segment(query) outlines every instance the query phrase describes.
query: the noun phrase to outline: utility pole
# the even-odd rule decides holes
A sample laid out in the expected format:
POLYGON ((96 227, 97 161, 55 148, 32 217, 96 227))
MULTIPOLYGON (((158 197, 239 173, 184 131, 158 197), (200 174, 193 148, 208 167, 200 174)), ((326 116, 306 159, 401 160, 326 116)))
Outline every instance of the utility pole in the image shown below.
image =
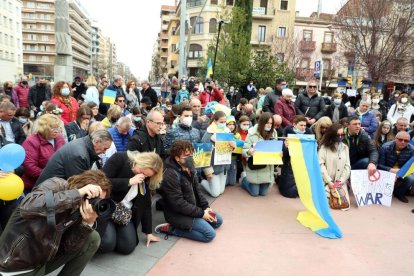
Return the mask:
POLYGON ((181 79, 184 74, 186 64, 185 55, 185 34, 187 15, 187 1, 185 0, 181 0, 181 5, 180 10, 181 8, 180 19, 180 26, 179 53, 179 74, 178 79, 181 80, 181 79))

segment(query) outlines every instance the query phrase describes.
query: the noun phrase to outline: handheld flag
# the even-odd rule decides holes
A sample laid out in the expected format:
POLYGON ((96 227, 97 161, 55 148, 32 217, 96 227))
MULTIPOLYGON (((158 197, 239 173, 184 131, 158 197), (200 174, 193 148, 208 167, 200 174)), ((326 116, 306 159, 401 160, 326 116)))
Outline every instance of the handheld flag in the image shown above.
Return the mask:
POLYGON ((105 89, 103 93, 103 103, 112 104, 114 103, 116 98, 116 94, 117 92, 112 90, 106 89, 105 89))
POLYGON ((253 164, 256 165, 278 165, 283 164, 282 157, 282 151, 283 141, 271 140, 262 140, 257 143, 254 147, 255 152, 253 156, 253 164))
POLYGON ((207 69, 206 78, 210 78, 210 77, 213 73, 213 69, 212 65, 211 58, 208 59, 208 64, 207 69))
POLYGON ((414 156, 412 157, 411 157, 397 173, 397 176, 403 178, 407 177, 408 176, 413 173, 414 173, 414 156))

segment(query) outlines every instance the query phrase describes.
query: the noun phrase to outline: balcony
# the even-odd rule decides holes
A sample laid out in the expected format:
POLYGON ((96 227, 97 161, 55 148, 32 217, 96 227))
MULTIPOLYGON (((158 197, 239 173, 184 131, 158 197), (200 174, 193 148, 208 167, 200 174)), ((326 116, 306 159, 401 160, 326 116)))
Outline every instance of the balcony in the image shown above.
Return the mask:
POLYGON ((301 40, 300 43, 300 51, 305 52, 311 52, 315 51, 316 45, 315 47, 316 43, 315 41, 309 41, 301 40))
POLYGON ((275 15, 275 11, 276 10, 263 7, 253 7, 252 16, 253 19, 270 20, 272 20, 274 17, 275 15))
POLYGON ((301 80, 303 80, 313 78, 314 70, 315 69, 305 68, 296 68, 296 79, 301 80))
POLYGON ((167 39, 168 41, 169 37, 168 33, 160 33, 159 37, 162 39, 167 39))
POLYGON ((321 52, 324 53, 329 53, 327 54, 335 53, 337 50, 337 43, 322 43, 322 44, 321 52))
POLYGON ((167 51, 165 52, 161 52, 160 55, 161 58, 167 58, 168 56, 168 52, 167 51))
POLYGON ((168 43, 166 42, 161 42, 160 44, 160 48, 168 49, 168 43))
POLYGON ((330 79, 336 78, 335 71, 334 69, 329 69, 325 70, 324 68, 323 74, 323 78, 330 79))

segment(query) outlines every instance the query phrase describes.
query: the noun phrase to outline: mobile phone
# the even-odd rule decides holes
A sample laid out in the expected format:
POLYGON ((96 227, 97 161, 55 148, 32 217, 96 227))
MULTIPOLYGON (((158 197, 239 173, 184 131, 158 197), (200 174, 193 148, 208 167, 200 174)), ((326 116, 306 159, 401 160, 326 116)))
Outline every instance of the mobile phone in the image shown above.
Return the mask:
POLYGON ((216 216, 214 212, 210 211, 209 210, 209 215, 213 217, 215 220, 216 218, 216 216))
POLYGON ((205 109, 205 107, 201 107, 200 112, 201 115, 204 115, 205 109))

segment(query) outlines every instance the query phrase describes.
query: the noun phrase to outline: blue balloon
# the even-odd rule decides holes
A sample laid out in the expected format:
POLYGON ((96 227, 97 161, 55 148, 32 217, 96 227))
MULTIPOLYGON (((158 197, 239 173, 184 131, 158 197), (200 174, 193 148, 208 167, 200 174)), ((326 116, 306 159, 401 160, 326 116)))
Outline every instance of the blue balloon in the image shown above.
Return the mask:
POLYGON ((26 154, 24 149, 21 145, 12 143, 14 144, 8 144, 2 148, 0 150, 0 169, 3 171, 12 171, 19 167, 23 162, 26 154))

